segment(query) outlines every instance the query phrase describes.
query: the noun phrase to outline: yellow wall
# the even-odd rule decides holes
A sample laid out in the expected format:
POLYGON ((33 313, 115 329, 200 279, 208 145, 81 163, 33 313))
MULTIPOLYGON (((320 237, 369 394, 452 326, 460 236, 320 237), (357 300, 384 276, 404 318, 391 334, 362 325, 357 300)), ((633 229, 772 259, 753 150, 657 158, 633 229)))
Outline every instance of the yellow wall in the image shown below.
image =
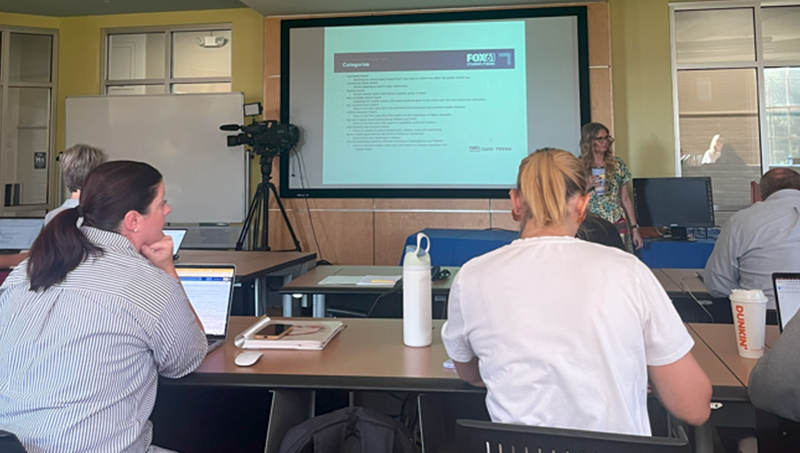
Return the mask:
POLYGON ((231 23, 233 47, 232 62, 232 90, 244 92, 246 102, 261 102, 263 97, 263 16, 247 7, 239 9, 173 12, 169 13, 134 14, 61 18, 60 31, 60 53, 58 95, 57 149, 64 148, 64 101, 67 96, 90 95, 100 95, 102 29, 106 28, 225 23, 231 23))
POLYGON ((617 154, 626 161, 635 177, 674 176, 675 167, 669 22, 668 0, 609 0, 613 78, 613 93, 616 147, 617 154))
MULTIPOLYGON (((636 177, 669 176, 674 174, 675 164, 668 0, 609 0, 613 81, 614 122, 617 152, 629 165, 636 177)), ((264 21, 261 15, 248 8, 241 9, 60 18, 0 13, 0 24, 20 26, 55 28, 60 30, 60 56, 58 94, 57 150, 64 147, 64 100, 66 96, 100 94, 101 29, 105 28, 208 23, 233 23, 233 91, 243 91, 247 101, 263 101, 264 21)))
POLYGON ((675 176, 675 151, 669 18, 669 0, 609 0, 613 79, 613 93, 616 147, 616 153, 626 161, 635 177, 675 176))
POLYGON ((31 15, 0 12, 0 25, 6 26, 25 27, 34 27, 41 28, 58 29, 60 24, 60 19, 53 17, 31 15))
MULTIPOLYGON (((56 151, 65 148, 65 100, 67 96, 100 95, 102 29, 107 28, 227 23, 232 24, 233 53, 232 58, 232 90, 244 92, 246 102, 263 102, 264 25, 263 16, 248 7, 223 10, 189 11, 162 13, 70 17, 64 18, 4 13, 0 12, 0 25, 59 29, 59 49, 56 128, 56 151)), ((57 185, 57 172, 51 172, 51 185, 54 196, 57 185)), ((51 169, 55 162, 55 156, 51 156, 51 169)))

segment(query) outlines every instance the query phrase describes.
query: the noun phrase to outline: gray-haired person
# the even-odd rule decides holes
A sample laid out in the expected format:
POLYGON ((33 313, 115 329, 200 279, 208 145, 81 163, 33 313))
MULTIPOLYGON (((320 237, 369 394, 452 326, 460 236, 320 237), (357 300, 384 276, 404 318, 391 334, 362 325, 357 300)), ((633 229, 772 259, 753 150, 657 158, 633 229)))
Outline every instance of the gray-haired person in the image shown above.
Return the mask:
POLYGON ((64 210, 76 207, 79 203, 80 191, 84 181, 89 172, 107 160, 107 155, 100 149, 84 144, 77 144, 62 153, 59 160, 59 166, 62 180, 71 193, 71 197, 64 202, 61 206, 47 213, 45 220, 45 224, 49 223, 54 217, 64 210))

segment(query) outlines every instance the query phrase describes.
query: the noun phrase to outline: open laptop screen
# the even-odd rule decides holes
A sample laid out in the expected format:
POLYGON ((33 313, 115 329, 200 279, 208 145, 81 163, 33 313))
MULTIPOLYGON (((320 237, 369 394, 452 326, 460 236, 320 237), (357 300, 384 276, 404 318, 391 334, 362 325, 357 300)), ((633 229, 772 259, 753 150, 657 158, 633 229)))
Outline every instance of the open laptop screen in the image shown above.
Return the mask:
POLYGON ((29 249, 44 226, 44 218, 0 218, 0 250, 25 250, 29 249))
POLYGON ((177 255, 185 236, 188 230, 185 229, 164 229, 163 233, 171 237, 173 241, 173 256, 177 255))
POLYGON ((204 266, 192 265, 190 266, 176 266, 176 270, 185 291, 197 315, 202 323, 207 336, 226 336, 235 272, 235 268, 231 266, 204 266))
POLYGON ((780 327, 782 332, 788 323, 795 315, 800 307, 800 274, 774 274, 773 277, 775 292, 777 309, 780 327))

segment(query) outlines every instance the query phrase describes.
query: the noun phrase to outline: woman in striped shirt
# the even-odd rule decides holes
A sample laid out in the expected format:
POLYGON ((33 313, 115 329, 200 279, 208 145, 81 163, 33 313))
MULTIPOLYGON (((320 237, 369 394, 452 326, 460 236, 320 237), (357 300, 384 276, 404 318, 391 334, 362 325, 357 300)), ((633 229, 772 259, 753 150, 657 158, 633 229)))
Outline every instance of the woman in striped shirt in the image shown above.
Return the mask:
POLYGON ((79 206, 63 211, 45 227, 31 248, 29 259, 15 269, 0 289, 0 429, 15 433, 29 452, 134 452, 157 451, 151 444, 152 426, 148 420, 155 401, 158 375, 176 379, 193 371, 206 356, 206 337, 178 280, 172 261, 172 240, 162 234, 165 217, 171 210, 164 197, 165 187, 160 172, 145 163, 116 161, 101 165, 91 172, 83 185, 79 206))

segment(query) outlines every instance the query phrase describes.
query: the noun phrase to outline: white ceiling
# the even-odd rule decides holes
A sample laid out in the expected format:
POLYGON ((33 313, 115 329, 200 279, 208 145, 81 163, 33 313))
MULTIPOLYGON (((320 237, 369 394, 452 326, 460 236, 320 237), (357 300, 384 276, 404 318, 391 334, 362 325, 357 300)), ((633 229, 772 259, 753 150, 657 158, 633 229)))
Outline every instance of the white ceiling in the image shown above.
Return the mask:
POLYGON ((565 3, 570 0, 555 1, 551 0, 0 0, 0 12, 18 13, 60 17, 157 12, 235 8, 247 6, 266 16, 343 13, 474 7, 518 6, 523 5, 553 3, 565 3))
POLYGON ((344 13, 384 11, 430 9, 470 7, 503 6, 512 6, 551 3, 565 3, 565 1, 541 0, 342 0, 239 0, 244 4, 265 16, 288 15, 344 13))

